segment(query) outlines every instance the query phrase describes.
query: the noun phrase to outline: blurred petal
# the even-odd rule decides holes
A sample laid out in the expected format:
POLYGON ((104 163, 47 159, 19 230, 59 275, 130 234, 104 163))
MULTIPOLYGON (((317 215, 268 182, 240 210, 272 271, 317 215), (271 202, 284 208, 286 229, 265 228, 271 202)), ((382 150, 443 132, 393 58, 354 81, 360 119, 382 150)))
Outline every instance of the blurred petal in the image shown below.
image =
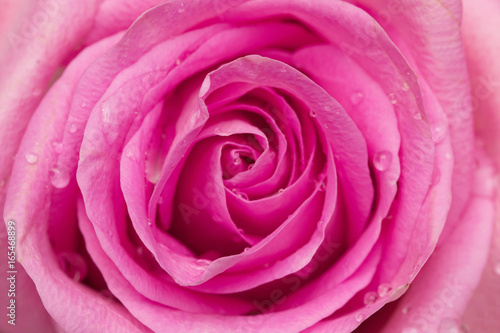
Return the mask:
MULTIPOLYGON (((498 60, 500 53, 500 36, 497 29, 500 18, 500 2, 492 0, 485 0, 475 1, 465 0, 464 7, 462 30, 471 83, 471 101, 474 111, 476 130, 479 138, 484 144, 484 148, 493 160, 496 167, 497 173, 500 169, 500 64, 498 60)), ((480 284, 473 296, 464 316, 464 321, 470 328, 472 332, 495 332, 500 331, 500 272, 500 196, 497 192, 495 207, 495 222, 492 234, 492 244, 487 264, 480 284)), ((496 182, 497 191, 500 191, 500 184, 497 177, 496 182)))

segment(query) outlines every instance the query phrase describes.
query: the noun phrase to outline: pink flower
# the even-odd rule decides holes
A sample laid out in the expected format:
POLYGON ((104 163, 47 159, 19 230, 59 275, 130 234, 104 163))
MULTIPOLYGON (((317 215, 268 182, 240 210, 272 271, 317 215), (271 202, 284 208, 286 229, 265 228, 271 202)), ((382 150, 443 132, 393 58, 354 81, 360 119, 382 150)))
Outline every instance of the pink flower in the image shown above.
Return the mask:
POLYGON ((492 27, 500 8, 488 0, 476 5, 466 3, 464 15, 459 1, 331 1, 275 0, 109 1, 30 0, 5 4, 1 17, 0 80, 0 208, 7 226, 1 244, 10 251, 2 270, 10 274, 3 284, 2 304, 12 304, 0 326, 2 331, 131 332, 453 332, 468 329, 494 333, 500 326, 494 315, 477 320, 492 304, 491 293, 499 288, 498 224, 495 220, 495 168, 499 167, 500 68, 495 62, 500 53, 500 39, 492 27))

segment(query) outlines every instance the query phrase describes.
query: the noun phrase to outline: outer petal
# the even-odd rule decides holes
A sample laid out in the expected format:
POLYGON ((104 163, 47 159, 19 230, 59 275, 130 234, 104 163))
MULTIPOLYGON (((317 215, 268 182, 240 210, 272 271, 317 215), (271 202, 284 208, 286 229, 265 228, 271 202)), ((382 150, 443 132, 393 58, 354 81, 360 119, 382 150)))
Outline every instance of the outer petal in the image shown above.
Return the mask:
MULTIPOLYGON (((459 332, 462 326, 461 317, 475 288, 479 282, 480 275, 485 265, 489 246, 488 237, 491 232, 494 209, 493 205, 492 168, 487 163, 483 155, 480 159, 481 166, 475 175, 475 183, 469 203, 460 221, 444 243, 433 253, 403 298, 396 303, 395 307, 386 312, 377 313, 361 327, 358 332, 372 332, 375 327, 378 332, 459 332)), ((493 332, 490 327, 477 332, 493 332)))
MULTIPOLYGON (((464 3, 464 18, 462 28, 471 84, 472 102, 478 136, 484 141, 485 149, 493 159, 497 170, 500 170, 500 64, 497 59, 500 55, 500 37, 496 28, 500 19, 500 2, 492 0, 473 1, 467 0, 464 3)), ((492 235, 492 245, 490 249, 490 255, 481 281, 464 315, 464 321, 473 332, 491 332, 500 331, 500 282, 500 197, 497 193, 496 204, 495 223, 492 235)), ((500 189, 500 183, 495 185, 500 189)))
MULTIPOLYGON (((79 41, 91 27, 92 19, 98 0, 81 1, 55 0, 48 1, 22 1, 23 5, 16 5, 18 21, 12 19, 0 28, 0 32, 7 31, 7 42, 2 41, 0 52, 0 104, 0 160, 0 203, 3 201, 13 163, 13 157, 18 148, 27 125, 33 113, 49 83, 56 69, 62 62, 77 46, 79 41)), ((3 210, 3 204, 0 208, 0 215, 3 210)), ((13 9, 9 3, 6 8, 13 9)))

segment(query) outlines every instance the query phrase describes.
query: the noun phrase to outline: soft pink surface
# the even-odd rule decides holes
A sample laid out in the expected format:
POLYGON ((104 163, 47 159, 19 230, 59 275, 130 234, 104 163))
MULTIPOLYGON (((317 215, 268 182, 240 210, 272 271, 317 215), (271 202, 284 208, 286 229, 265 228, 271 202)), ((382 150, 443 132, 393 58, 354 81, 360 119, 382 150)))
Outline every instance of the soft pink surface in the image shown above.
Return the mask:
MULTIPOLYGON (((498 322, 474 319, 480 307, 496 302, 488 296, 499 277, 492 272, 499 258, 493 251, 487 264, 494 211, 494 171, 480 145, 475 146, 471 112, 476 110, 477 126, 485 147, 500 167, 498 139, 499 70, 487 66, 500 51, 489 25, 476 24, 485 7, 498 14, 498 5, 487 2, 471 11, 463 26, 473 90, 481 105, 468 104, 470 86, 460 32, 461 11, 459 1, 442 1, 434 5, 411 0, 395 10, 387 1, 359 1, 363 9, 341 1, 169 1, 140 15, 158 1, 119 1, 109 0, 59 3, 50 21, 16 49, 17 57, 11 57, 1 45, 0 111, 0 201, 5 221, 12 218, 18 223, 19 259, 32 279, 44 304, 33 301, 33 323, 52 330, 46 310, 64 331, 176 331, 282 331, 285 322, 287 331, 352 331, 372 315, 358 331, 437 331, 461 326, 463 312, 471 327, 490 331, 498 322), (44 96, 57 66, 70 64, 44 96), (473 89, 492 70, 492 86, 480 91, 473 89), (106 287, 120 302, 107 299, 96 286, 106 287), (389 307, 378 309, 404 294, 410 285, 409 292, 389 307), (292 16, 296 21, 281 21, 282 15, 292 16), (380 294, 367 304, 366 295, 380 294), (479 291, 474 293, 486 265, 479 291)), ((35 14, 40 8, 9 4, 5 8, 14 17, 35 14)), ((9 20, 0 25, 0 34, 8 30, 9 20)), ((491 248, 498 250, 498 231, 491 248)))

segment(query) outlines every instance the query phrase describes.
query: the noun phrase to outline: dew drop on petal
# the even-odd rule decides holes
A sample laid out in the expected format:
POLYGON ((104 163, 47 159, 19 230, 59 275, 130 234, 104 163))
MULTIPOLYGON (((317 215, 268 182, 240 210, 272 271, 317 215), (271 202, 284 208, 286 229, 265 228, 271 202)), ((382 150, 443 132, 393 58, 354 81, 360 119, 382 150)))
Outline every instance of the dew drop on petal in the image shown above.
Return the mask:
POLYGON ((407 82, 403 82, 403 84, 401 88, 402 90, 406 92, 409 91, 410 88, 407 82))
POLYGON ((279 189, 278 193, 280 194, 284 192, 284 189, 282 188, 280 189, 279 189))
POLYGON ((212 263, 212 261, 207 259, 198 259, 195 261, 199 264, 204 265, 202 266, 207 266, 212 263))
POLYGON ((388 96, 390 101, 392 104, 396 104, 397 103, 397 99, 394 93, 390 93, 388 96))
POLYGON ((392 161, 392 153, 388 151, 380 151, 375 154, 373 159, 373 163, 375 168, 380 171, 384 171, 388 169, 392 161))
POLYGON ((331 110, 331 106, 329 105, 325 105, 324 108, 325 111, 330 111, 331 110))
POLYGON ((79 254, 75 252, 67 251, 69 252, 64 252, 58 253, 57 257, 59 265, 66 275, 75 281, 78 282, 82 281, 87 275, 88 267, 86 262, 84 258, 79 254))
POLYGON ((249 199, 246 193, 242 192, 239 192, 237 196, 241 199, 247 200, 249 199))
POLYGON ((417 120, 422 120, 423 118, 422 114, 419 112, 415 113, 414 112, 413 118, 417 120))
POLYGON ((66 187, 69 183, 70 181, 70 177, 68 173, 57 168, 50 169, 50 173, 49 177, 52 185, 57 188, 62 188, 66 187))
POLYGON ((54 150, 57 154, 60 154, 62 152, 63 144, 60 142, 54 142, 56 141, 52 142, 52 146, 54 150))
POLYGON ((150 218, 146 218, 148 219, 146 220, 148 225, 151 226, 152 224, 152 222, 150 218))
POLYGON ((235 158, 233 161, 234 164, 236 165, 240 165, 241 163, 241 159, 239 158, 235 158))
POLYGON ((431 134, 432 138, 435 143, 439 143, 442 142, 445 138, 447 133, 447 129, 445 125, 443 124, 434 124, 430 126, 431 132, 431 134))
POLYGON ((310 113, 309 113, 311 117, 316 117, 316 112, 312 110, 310 110, 310 113))
POLYGON ((356 321, 360 322, 363 321, 364 317, 362 314, 357 314, 356 317, 356 321))
POLYGON ((161 205, 165 202, 164 201, 163 197, 160 196, 158 199, 158 204, 161 205))
POLYGON ((374 304, 377 299, 378 295, 376 292, 372 291, 368 292, 364 295, 364 304, 367 305, 374 304))
POLYGON ((183 13, 185 10, 184 5, 182 2, 181 5, 179 9, 178 10, 179 13, 183 13))
POLYGON ((70 134, 71 133, 75 133, 77 130, 77 126, 76 124, 72 124, 69 129, 70 134))
POLYGON ((402 313, 405 314, 407 314, 411 309, 411 307, 410 306, 406 306, 402 309, 402 313))
POLYGON ((384 297, 389 294, 392 290, 392 289, 391 285, 387 283, 384 283, 379 285, 377 290, 378 292, 379 297, 384 297))
POLYGON ((246 252, 250 250, 250 247, 245 247, 244 250, 244 252, 246 252))
POLYGON ((353 105, 359 105, 362 101, 364 97, 364 94, 360 92, 356 92, 352 94, 351 93, 350 100, 353 105))
POLYGON ((25 156, 27 162, 32 165, 37 163, 38 161, 38 155, 34 153, 27 153, 25 156))

